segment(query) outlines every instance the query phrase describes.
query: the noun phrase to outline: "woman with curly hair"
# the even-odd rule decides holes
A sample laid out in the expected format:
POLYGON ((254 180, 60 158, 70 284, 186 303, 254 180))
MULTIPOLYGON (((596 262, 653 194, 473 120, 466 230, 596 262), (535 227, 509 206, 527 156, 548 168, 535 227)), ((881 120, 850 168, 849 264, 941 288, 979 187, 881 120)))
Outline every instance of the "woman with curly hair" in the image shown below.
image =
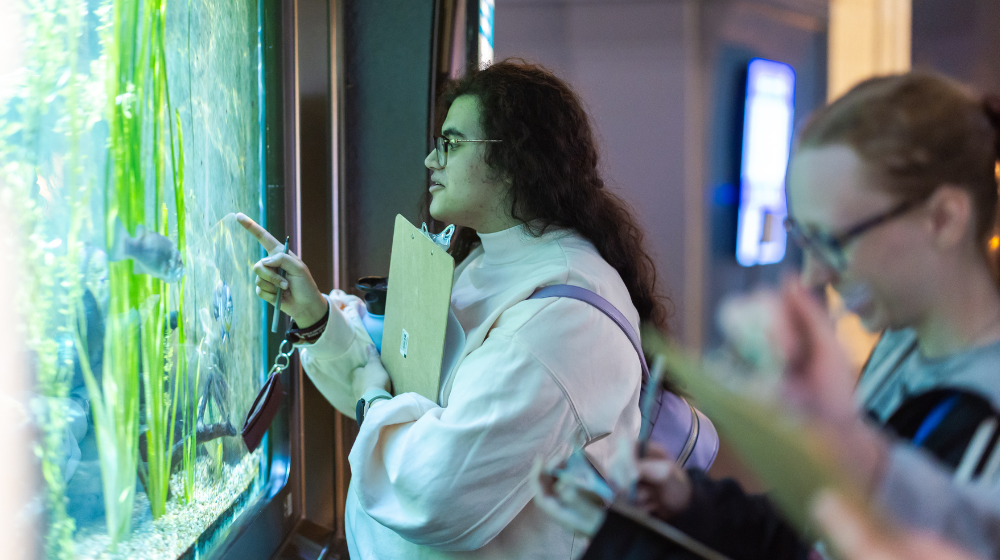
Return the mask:
POLYGON ((641 320, 664 327, 667 311, 656 295, 654 265, 643 247, 642 233, 627 205, 606 188, 598 169, 598 150, 586 112, 571 87, 542 68, 508 60, 472 73, 449 87, 442 100, 447 113, 435 146, 424 162, 430 172, 430 215, 436 220, 460 226, 451 249, 457 263, 450 306, 466 335, 466 343, 450 373, 443 377, 438 402, 410 393, 389 397, 389 379, 376 355, 344 318, 353 308, 347 295, 321 295, 298 257, 279 254, 278 242, 243 216, 240 221, 259 238, 271 255, 255 265, 260 297, 273 304, 279 284, 283 288, 282 307, 307 332, 323 331, 311 344, 300 344, 303 366, 327 398, 342 412, 353 415, 360 399, 365 412, 350 459, 353 476, 347 502, 346 526, 351 558, 438 558, 569 559, 586 544, 582 536, 563 529, 533 504, 529 479, 535 457, 557 462, 582 447, 598 470, 607 466, 620 438, 636 441, 640 426, 639 396, 642 376, 639 358, 620 328, 593 306, 568 298, 528 299, 541 286, 567 284, 591 290, 615 306, 636 330, 641 320), (278 267, 288 272, 285 281, 276 274, 278 267))

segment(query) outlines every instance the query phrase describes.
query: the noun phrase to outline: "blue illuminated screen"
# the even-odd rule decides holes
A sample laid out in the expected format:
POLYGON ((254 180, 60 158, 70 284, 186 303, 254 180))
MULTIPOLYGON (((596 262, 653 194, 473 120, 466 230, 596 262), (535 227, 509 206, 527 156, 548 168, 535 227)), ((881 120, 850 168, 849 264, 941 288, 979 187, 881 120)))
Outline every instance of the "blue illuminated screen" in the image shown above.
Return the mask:
POLYGON ((784 258, 786 247, 786 236, 783 223, 787 213, 785 195, 785 176, 791 144, 794 102, 795 73, 788 64, 763 59, 754 59, 749 63, 746 92, 740 181, 741 185, 738 218, 736 258, 742 266, 776 263, 784 258))
POLYGON ((494 28, 495 0, 480 0, 479 23, 479 40, 480 66, 485 67, 492 63, 494 59, 494 28))

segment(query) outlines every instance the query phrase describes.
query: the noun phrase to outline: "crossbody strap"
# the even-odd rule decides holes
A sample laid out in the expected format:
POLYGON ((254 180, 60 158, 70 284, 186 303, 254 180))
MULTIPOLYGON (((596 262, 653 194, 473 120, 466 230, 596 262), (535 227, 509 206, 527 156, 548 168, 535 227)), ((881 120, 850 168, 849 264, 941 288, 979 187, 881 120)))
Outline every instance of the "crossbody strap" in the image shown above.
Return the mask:
POLYGON ((638 334, 629 322, 617 308, 605 299, 592 291, 576 286, 562 284, 542 287, 536 290, 528 299, 538 299, 554 297, 564 297, 585 302, 596 308, 615 322, 627 336, 638 355, 642 369, 644 382, 649 379, 649 371, 642 351, 641 344, 638 334))
MULTIPOLYGON (((565 284, 540 287, 528 299, 538 299, 554 297, 564 297, 584 302, 599 310, 608 317, 614 321, 627 336, 636 352, 642 369, 644 390, 657 390, 654 388, 644 387, 650 376, 638 334, 621 312, 612 304, 597 294, 584 288, 565 284)), ((691 412, 691 425, 685 443, 676 460, 677 464, 685 466, 692 453, 700 435, 700 421, 696 409, 682 397, 675 395, 691 412)), ((643 418, 641 422, 649 424, 650 429, 659 415, 659 408, 651 414, 651 418, 643 418)))

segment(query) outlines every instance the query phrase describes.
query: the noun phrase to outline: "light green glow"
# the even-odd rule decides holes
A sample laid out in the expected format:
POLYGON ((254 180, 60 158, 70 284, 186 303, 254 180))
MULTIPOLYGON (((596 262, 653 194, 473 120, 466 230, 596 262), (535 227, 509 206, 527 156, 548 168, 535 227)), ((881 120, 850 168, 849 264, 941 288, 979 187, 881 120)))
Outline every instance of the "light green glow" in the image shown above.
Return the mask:
MULTIPOLYGON (((249 272, 258 250, 231 217, 235 211, 258 217, 259 154, 256 73, 256 6, 243 1, 211 0, 189 3, 160 0, 24 0, 24 70, 11 96, 0 101, 0 201, 15 216, 24 253, 23 278, 30 278, 19 294, 36 382, 32 404, 40 436, 36 447, 44 488, 45 557, 143 557, 157 553, 142 541, 180 511, 209 511, 207 501, 221 487, 239 490, 223 473, 239 472, 254 480, 253 468, 232 469, 247 453, 236 436, 197 445, 199 403, 211 398, 205 386, 209 376, 224 386, 222 407, 209 405, 202 421, 239 423, 259 387, 260 315, 249 272), (130 258, 109 262, 120 229, 135 238, 139 226, 170 239, 182 256, 186 274, 171 284, 135 269, 130 258), (219 320, 212 318, 215 289, 227 285, 233 300, 233 328, 221 341, 219 320)), ((199 537, 196 532, 166 556, 175 557, 199 537)), ((206 516, 199 532, 215 519, 206 516)))

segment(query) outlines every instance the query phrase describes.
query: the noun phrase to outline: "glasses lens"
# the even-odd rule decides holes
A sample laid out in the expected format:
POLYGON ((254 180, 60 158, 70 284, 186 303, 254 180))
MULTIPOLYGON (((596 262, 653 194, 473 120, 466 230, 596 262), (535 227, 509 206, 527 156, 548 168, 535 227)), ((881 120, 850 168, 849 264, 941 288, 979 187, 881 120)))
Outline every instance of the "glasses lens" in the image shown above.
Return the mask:
POLYGON ((822 236, 807 234, 793 219, 789 218, 785 220, 785 229, 794 243, 827 266, 838 271, 843 269, 844 259, 841 251, 832 240, 823 239, 822 236))
POLYGON ((436 137, 436 146, 437 160, 440 167, 444 167, 446 165, 447 157, 447 146, 445 138, 441 137, 436 137))

